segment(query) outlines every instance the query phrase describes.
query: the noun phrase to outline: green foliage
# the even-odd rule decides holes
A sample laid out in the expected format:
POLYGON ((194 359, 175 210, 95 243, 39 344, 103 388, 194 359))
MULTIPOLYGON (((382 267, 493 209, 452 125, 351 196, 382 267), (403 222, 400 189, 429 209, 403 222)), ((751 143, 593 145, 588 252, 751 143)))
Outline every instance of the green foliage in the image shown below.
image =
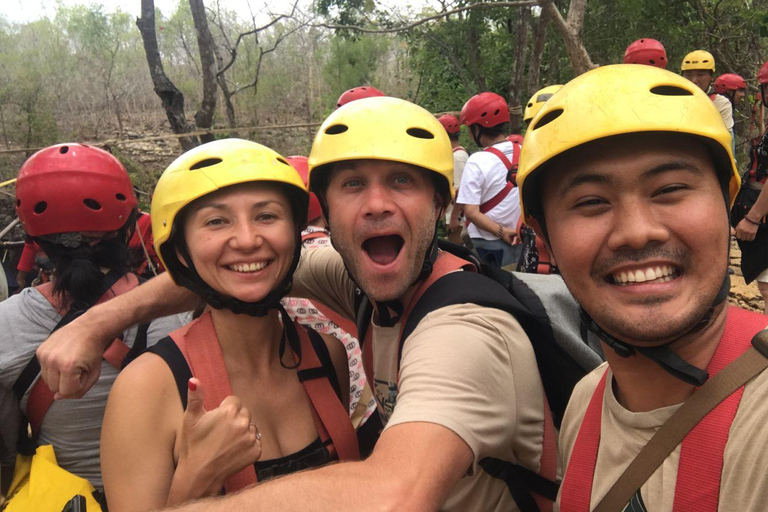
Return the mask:
POLYGON ((357 39, 349 39, 338 36, 333 36, 330 41, 330 54, 323 70, 325 79, 330 88, 330 95, 327 99, 326 106, 333 109, 340 94, 349 89, 362 85, 373 84, 375 76, 380 64, 380 60, 388 50, 388 40, 381 37, 364 36, 357 39))

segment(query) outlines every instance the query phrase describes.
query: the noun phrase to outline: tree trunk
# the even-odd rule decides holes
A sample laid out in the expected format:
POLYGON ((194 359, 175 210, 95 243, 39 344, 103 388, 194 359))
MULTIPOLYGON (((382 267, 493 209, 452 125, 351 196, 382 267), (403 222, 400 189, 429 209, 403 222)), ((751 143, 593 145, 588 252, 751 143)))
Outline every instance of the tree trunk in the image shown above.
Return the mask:
MULTIPOLYGON (((237 127, 235 110, 231 98, 233 97, 226 80, 225 74, 216 74, 216 79, 220 89, 221 89, 225 104, 225 109, 229 127, 233 128, 237 127)), ((220 52, 217 46, 213 47, 218 69, 223 69, 224 63, 220 52)))
POLYGON ((531 54, 528 79, 528 95, 532 94, 540 88, 540 82, 539 82, 541 63, 546 40, 547 28, 549 24, 549 16, 546 12, 542 11, 537 21, 533 31, 533 48, 531 54))
MULTIPOLYGON (((185 115, 183 95, 165 74, 160 56, 156 34, 154 0, 141 0, 141 17, 137 19, 136 23, 141 34, 151 77, 153 82, 155 92, 161 100, 164 109, 172 130, 176 134, 188 133, 190 128, 185 115)), ((180 137, 179 142, 185 152, 200 143, 196 137, 180 137)))
POLYGON ((583 23, 587 0, 571 0, 568 15, 568 20, 566 21, 561 14, 552 0, 539 0, 539 4, 542 9, 542 14, 545 12, 550 16, 562 38, 573 70, 578 75, 597 67, 591 60, 590 56, 583 44, 581 33, 583 27, 583 23))
MULTIPOLYGON (((517 22, 515 52, 515 62, 509 88, 509 99, 510 105, 516 106, 521 105, 524 100, 525 92, 522 87, 524 71, 527 58, 528 27, 531 13, 530 7, 525 7, 519 10, 519 17, 517 22)), ((510 129, 512 133, 519 133, 521 128, 521 113, 516 113, 510 117, 510 129)))
POLYGON ((479 52, 479 34, 476 25, 482 21, 477 21, 477 17, 472 10, 468 17, 469 24, 467 38, 469 61, 470 68, 472 72, 473 79, 478 92, 482 92, 487 91, 486 82, 480 64, 481 59, 479 52))
MULTIPOLYGON (((211 128, 216 105, 217 88, 216 75, 218 70, 216 64, 214 53, 214 41, 208 25, 203 0, 189 0, 190 7, 196 32, 200 57, 203 82, 203 98, 199 109, 195 115, 195 121, 198 129, 207 129, 211 128)), ((212 133, 200 136, 202 142, 209 142, 215 139, 212 133)))

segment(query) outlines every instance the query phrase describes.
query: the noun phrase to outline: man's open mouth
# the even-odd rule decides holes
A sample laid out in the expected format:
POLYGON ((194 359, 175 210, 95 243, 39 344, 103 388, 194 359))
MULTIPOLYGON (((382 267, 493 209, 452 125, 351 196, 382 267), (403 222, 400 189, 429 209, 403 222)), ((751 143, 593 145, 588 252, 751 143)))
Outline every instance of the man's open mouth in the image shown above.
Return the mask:
POLYGON ((627 286, 640 283, 649 284, 662 283, 670 281, 680 276, 680 269, 670 265, 658 265, 632 270, 621 271, 613 273, 608 276, 608 282, 621 286, 627 286))
POLYGON ((395 261, 404 245, 404 241, 402 237, 398 235, 386 235, 384 236, 378 236, 369 238, 362 243, 362 248, 373 262, 379 265, 386 265, 395 261))

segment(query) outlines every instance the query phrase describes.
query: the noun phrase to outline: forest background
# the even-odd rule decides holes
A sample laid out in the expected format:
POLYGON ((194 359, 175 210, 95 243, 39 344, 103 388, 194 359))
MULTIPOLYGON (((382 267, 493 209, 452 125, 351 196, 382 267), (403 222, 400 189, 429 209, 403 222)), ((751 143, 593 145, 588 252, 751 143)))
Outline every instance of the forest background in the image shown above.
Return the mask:
MULTIPOLYGON (((24 159, 36 148, 67 140, 107 146, 124 161, 140 191, 149 192, 164 167, 186 148, 216 137, 237 136, 259 141, 284 154, 307 154, 317 125, 333 110, 340 92, 368 83, 390 95, 416 102, 433 112, 457 112, 471 95, 488 89, 506 97, 511 107, 513 131, 521 132, 520 107, 540 87, 567 81, 594 66, 621 62, 625 47, 636 38, 651 37, 664 42, 669 58, 668 69, 677 73, 683 55, 701 47, 715 54, 718 74, 735 71, 747 80, 749 95, 735 114, 739 163, 744 168, 749 138, 758 134, 750 121, 757 88, 756 72, 768 56, 768 0, 522 0, 507 2, 480 2, 445 0, 423 7, 384 8, 372 0, 283 1, 266 5, 251 0, 251 18, 228 9, 220 0, 180 0, 171 12, 159 12, 151 0, 141 0, 141 17, 95 4, 57 7, 54 14, 28 23, 13 23, 0 13, 0 182, 14 177, 24 159), (162 138, 168 134, 202 131, 215 130, 197 137, 162 138)), ((465 133, 462 142, 473 148, 465 133)))

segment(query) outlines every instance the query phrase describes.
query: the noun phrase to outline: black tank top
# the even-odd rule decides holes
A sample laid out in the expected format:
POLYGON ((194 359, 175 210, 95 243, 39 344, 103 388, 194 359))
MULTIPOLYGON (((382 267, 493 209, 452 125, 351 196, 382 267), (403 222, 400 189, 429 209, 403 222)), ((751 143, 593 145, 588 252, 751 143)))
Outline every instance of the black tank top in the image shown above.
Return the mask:
MULTIPOLYGON (((338 458, 331 456, 327 448, 318 437, 311 444, 299 451, 281 458, 263 461, 256 461, 254 465, 259 482, 278 476, 283 476, 300 470, 323 466, 338 458)), ((184 356, 172 338, 166 337, 151 347, 146 351, 154 353, 163 359, 171 370, 180 396, 183 408, 187 407, 188 380, 193 376, 184 356)), ((337 396, 341 401, 341 394, 339 382, 329 353, 324 341, 315 331, 305 327, 309 335, 310 340, 325 373, 337 396)))

